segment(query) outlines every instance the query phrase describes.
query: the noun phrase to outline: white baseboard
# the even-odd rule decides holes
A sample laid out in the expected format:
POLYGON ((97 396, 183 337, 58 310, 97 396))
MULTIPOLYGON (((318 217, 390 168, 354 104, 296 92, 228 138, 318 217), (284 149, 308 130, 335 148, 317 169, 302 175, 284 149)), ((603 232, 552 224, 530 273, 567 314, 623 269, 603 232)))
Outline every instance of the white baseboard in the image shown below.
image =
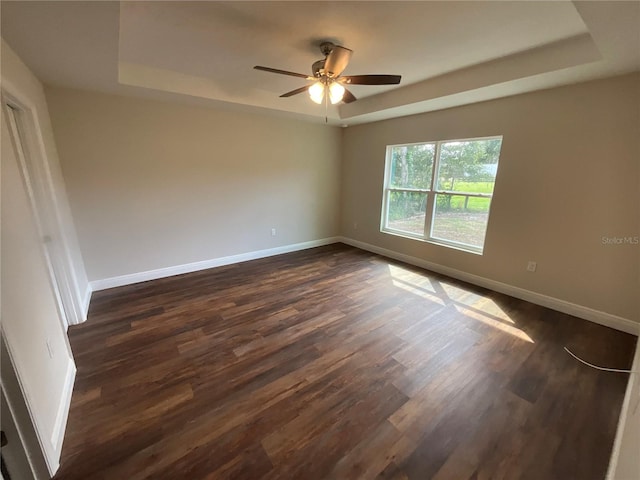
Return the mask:
MULTIPOLYGON (((637 423, 639 419, 634 417, 640 416, 640 411, 637 411, 640 400, 640 356, 640 344, 637 344, 634 359, 631 370, 637 373, 632 373, 629 378, 620 415, 613 447, 606 478, 606 480, 613 480, 627 478, 629 473, 619 472, 619 463, 622 451, 625 458, 622 459, 622 463, 635 462, 638 466, 638 445, 632 436, 634 436, 630 429, 639 428, 637 423)), ((628 471, 630 467, 626 465, 628 471)), ((624 470, 625 465, 621 466, 624 470)))
POLYGON ((58 409, 51 438, 51 443, 59 459, 60 456, 70 407, 75 379, 76 367, 74 362, 70 357, 67 367, 61 400, 58 409))
POLYGON ((528 290, 479 276, 414 257, 342 236, 339 240, 346 244, 384 256, 391 258, 476 285, 561 312, 568 314, 628 333, 638 336, 640 332, 640 323, 618 316, 528 290))
POLYGON ((272 256, 340 242, 340 237, 329 237, 326 238, 261 250, 207 260, 157 269, 92 281, 90 283, 90 287, 92 291, 96 291, 177 275, 246 261, 268 257, 272 256))
POLYGON ((97 280, 90 282, 86 297, 86 308, 92 292, 187 273, 296 251, 341 242, 365 250, 414 265, 423 268, 530 302, 638 336, 640 332, 640 323, 622 317, 528 290, 438 264, 346 237, 329 237, 327 238, 212 259, 97 280))

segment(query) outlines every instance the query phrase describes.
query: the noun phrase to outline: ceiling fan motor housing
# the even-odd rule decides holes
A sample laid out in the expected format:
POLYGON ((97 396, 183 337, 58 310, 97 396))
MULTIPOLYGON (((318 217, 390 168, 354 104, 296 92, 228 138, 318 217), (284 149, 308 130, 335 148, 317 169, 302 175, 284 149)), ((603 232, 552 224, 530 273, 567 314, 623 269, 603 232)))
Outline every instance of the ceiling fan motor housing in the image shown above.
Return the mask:
POLYGON ((333 50, 335 46, 332 42, 325 41, 319 45, 321 53, 326 57, 313 63, 312 70, 313 76, 318 77, 322 77, 323 73, 324 65, 325 67, 326 58, 333 50))
POLYGON ((312 72, 314 77, 321 77, 322 75, 322 70, 324 69, 325 61, 327 59, 322 59, 317 61, 313 63, 312 68, 312 72))
POLYGON ((322 53, 325 57, 329 55, 334 48, 336 46, 331 42, 322 42, 320 45, 320 49, 322 53))

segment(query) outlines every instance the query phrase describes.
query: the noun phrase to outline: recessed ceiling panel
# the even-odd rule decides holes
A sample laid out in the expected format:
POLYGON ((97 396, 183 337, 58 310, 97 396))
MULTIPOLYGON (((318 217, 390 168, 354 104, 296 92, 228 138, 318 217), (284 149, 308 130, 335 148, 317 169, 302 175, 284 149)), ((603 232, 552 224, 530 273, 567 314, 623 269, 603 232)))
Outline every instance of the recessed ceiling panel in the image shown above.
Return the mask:
MULTIPOLYGON (((262 65, 309 74, 313 62, 322 58, 318 45, 326 38, 355 51, 345 74, 389 73, 403 75, 403 86, 448 72, 534 48, 585 32, 586 28, 572 4, 567 2, 123 2, 121 6, 119 56, 121 64, 129 65, 127 78, 131 79, 132 65, 154 69, 155 80, 165 70, 168 77, 176 78, 174 73, 207 80, 211 87, 208 96, 220 100, 310 113, 318 108, 302 95, 272 102, 282 93, 304 85, 304 80, 255 71, 253 65, 262 65)), ((359 98, 378 94, 395 87, 352 86, 353 93, 359 98)), ((169 80, 163 82, 172 91, 169 80)), ((183 94, 187 84, 179 86, 183 94)), ((150 88, 158 88, 156 80, 150 88)), ((139 77, 136 84, 144 83, 139 77)))

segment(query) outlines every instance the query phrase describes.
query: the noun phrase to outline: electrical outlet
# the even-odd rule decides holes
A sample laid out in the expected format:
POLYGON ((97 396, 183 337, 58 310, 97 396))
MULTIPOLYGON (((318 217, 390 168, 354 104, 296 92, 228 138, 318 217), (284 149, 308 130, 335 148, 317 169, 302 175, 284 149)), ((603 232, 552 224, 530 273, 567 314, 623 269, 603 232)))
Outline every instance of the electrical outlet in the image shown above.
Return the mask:
POLYGON ((271 231, 271 236, 276 236, 276 228, 272 228, 271 231))
POLYGON ((355 222, 353 224, 353 229, 356 230, 358 229, 358 224, 359 223, 355 222))
POLYGON ((54 355, 54 351, 50 341, 48 338, 46 341, 46 345, 47 349, 50 359, 53 359, 54 355))
POLYGON ((529 261, 527 265, 527 271, 531 272, 535 272, 537 267, 537 263, 534 261, 529 261))

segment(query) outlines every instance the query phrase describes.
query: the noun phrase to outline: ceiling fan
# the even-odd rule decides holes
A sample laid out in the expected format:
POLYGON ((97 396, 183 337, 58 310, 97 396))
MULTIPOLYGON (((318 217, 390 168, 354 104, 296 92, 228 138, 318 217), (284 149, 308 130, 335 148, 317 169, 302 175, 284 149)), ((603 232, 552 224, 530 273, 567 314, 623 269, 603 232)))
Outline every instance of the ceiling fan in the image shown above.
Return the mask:
POLYGON ((280 95, 280 97, 288 97, 308 91, 310 97, 316 104, 321 104, 324 98, 326 104, 328 98, 333 105, 343 101, 349 104, 357 99, 344 85, 390 85, 399 84, 401 80, 401 75, 359 75, 345 76, 341 75, 349 63, 353 50, 328 42, 320 43, 320 49, 325 58, 314 62, 312 66, 312 76, 263 66, 254 66, 254 69, 279 74, 297 77, 316 82, 311 85, 304 86, 280 95))

